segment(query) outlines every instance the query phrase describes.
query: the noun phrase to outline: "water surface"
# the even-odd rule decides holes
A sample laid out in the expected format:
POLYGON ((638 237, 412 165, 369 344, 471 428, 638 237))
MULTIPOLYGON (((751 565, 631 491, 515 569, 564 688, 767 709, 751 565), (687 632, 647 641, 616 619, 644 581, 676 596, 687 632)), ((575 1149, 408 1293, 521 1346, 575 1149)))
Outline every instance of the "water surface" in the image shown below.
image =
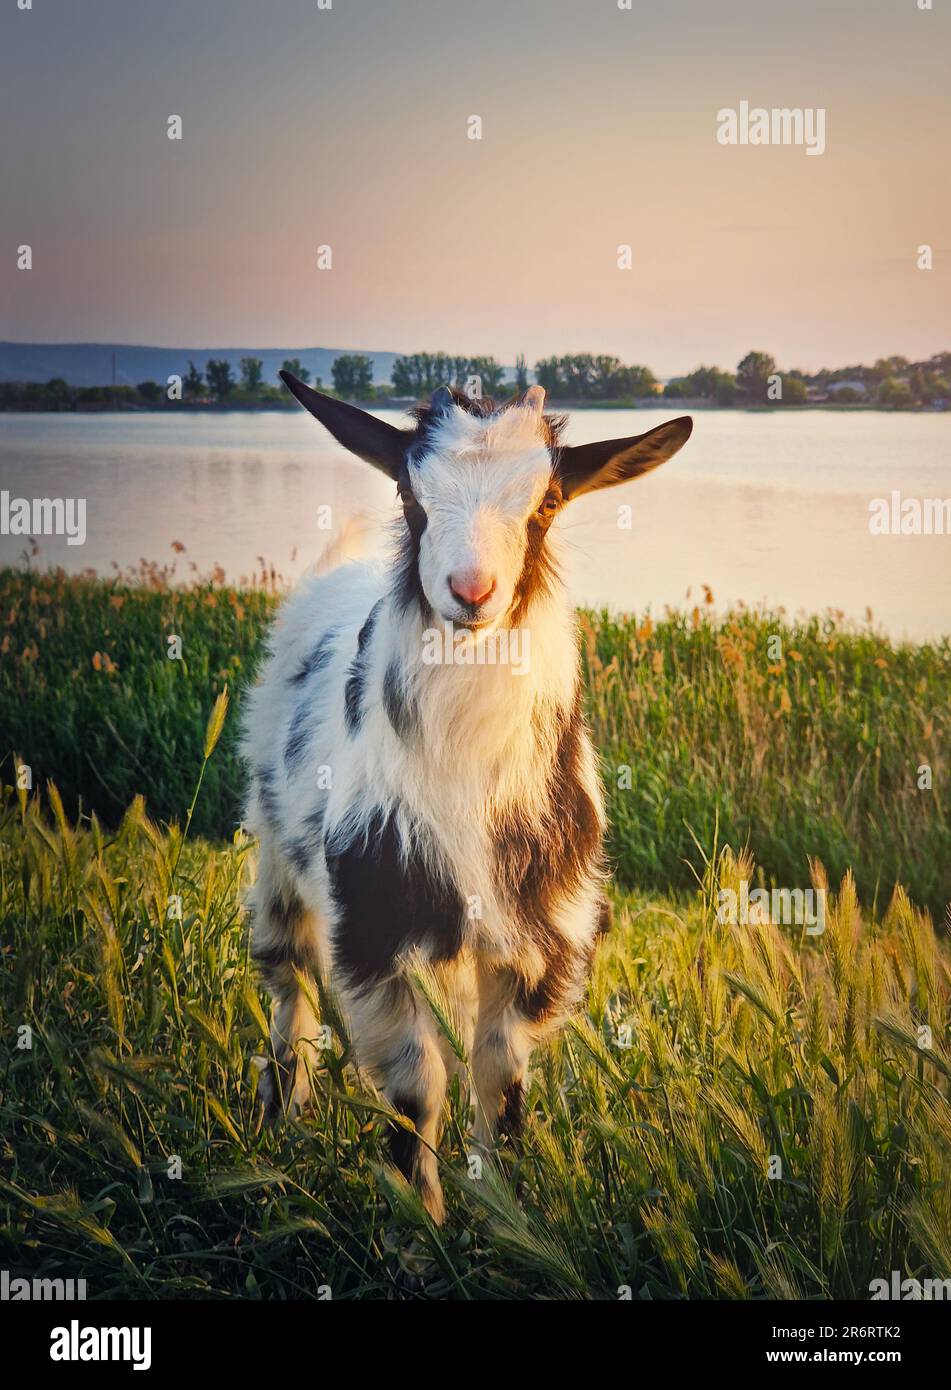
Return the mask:
MULTIPOLYGON (((567 510, 561 523, 568 545, 568 578, 576 600, 619 610, 691 606, 708 584, 719 610, 736 601, 784 608, 789 614, 837 609, 862 622, 868 610, 893 637, 918 639, 951 633, 951 536, 873 536, 869 530, 869 501, 899 488, 904 497, 951 497, 951 417, 931 414, 806 411, 777 412, 697 411, 693 437, 677 457, 646 479, 581 499, 567 510), (618 507, 631 506, 631 529, 619 527, 618 507)), ((179 578, 220 564, 233 580, 255 571, 260 556, 290 578, 309 566, 350 514, 361 512, 381 530, 394 511, 394 487, 370 467, 346 455, 304 411, 216 414, 0 415, 0 480, 13 496, 87 498, 87 541, 73 548, 63 538, 43 537, 35 564, 60 564, 72 571, 175 559, 173 541, 187 548, 176 559, 179 578), (332 530, 319 527, 328 506, 332 530)), ((677 414, 677 409, 579 411, 570 420, 568 443, 639 433, 677 414)), ((20 538, 0 535, 0 562, 15 563, 26 547, 20 538)), ((397 423, 406 423, 396 412, 378 412, 397 423)))

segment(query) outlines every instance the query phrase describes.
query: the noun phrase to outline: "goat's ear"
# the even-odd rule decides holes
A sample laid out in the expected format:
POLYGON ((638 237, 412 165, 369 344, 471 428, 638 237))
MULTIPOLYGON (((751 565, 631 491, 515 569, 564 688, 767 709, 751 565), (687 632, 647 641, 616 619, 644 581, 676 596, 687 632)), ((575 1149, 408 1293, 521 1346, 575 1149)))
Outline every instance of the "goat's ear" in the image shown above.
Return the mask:
POLYGON ((590 491, 619 484, 638 477, 662 464, 679 450, 690 436, 693 426, 692 417, 682 417, 665 423, 641 435, 568 447, 561 450, 557 467, 557 475, 565 501, 590 491))
POLYGON ((286 370, 281 370, 279 374, 285 385, 305 408, 328 430, 343 447, 383 471, 394 481, 398 479, 405 457, 407 446, 414 436, 412 431, 404 431, 376 418, 363 410, 312 389, 286 370))

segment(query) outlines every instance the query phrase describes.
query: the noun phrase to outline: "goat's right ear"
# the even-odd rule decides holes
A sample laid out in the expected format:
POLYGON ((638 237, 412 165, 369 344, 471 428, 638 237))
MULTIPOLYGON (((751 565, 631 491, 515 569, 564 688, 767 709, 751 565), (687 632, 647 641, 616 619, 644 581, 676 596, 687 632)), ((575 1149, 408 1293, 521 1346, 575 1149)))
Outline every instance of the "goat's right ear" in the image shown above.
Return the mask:
POLYGON ((286 370, 281 370, 279 374, 285 385, 298 400, 334 437, 345 448, 379 469, 396 482, 404 463, 407 447, 414 437, 413 431, 404 431, 376 418, 363 410, 312 389, 286 370))

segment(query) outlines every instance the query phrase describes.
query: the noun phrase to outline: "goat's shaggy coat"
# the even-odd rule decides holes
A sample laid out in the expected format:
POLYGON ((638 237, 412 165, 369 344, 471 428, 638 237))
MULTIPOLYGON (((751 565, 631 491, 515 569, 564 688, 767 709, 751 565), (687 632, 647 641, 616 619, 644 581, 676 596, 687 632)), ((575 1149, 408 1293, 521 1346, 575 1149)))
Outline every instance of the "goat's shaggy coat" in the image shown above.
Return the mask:
POLYGON ((644 473, 677 450, 691 432, 685 419, 634 438, 564 450, 559 444, 559 421, 543 415, 540 387, 504 409, 442 389, 416 415, 416 429, 401 431, 285 377, 288 387, 348 448, 390 474, 403 504, 398 550, 389 573, 351 562, 304 582, 282 609, 261 681, 250 696, 244 749, 252 774, 247 823, 261 843, 259 875, 252 891, 253 951, 276 1001, 271 1032, 276 1064, 261 1073, 259 1090, 272 1113, 306 1100, 316 1025, 300 979, 317 971, 330 973, 347 1012, 356 1055, 422 1138, 400 1131, 393 1153, 437 1221, 443 1213, 435 1150, 448 1073, 458 1064, 412 980, 407 957, 427 961, 440 978, 471 1058, 477 1139, 488 1145, 498 1127, 517 1128, 527 1063, 534 1044, 560 1023, 579 998, 604 914, 602 843, 604 816, 597 766, 583 716, 575 619, 558 575, 551 522, 570 496, 644 473), (531 633, 530 659, 524 672, 471 659, 480 644, 515 626, 531 633), (448 626, 469 660, 429 665, 423 660, 425 633, 448 626))

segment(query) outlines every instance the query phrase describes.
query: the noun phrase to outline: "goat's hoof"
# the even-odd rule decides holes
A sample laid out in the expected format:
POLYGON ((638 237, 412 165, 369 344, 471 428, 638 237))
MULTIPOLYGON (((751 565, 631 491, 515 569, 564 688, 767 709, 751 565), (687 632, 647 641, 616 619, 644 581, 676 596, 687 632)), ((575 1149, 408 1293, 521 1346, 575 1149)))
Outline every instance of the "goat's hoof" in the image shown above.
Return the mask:
POLYGON ((265 1124, 272 1126, 277 1122, 282 1112, 280 1101, 280 1094, 273 1063, 270 1059, 260 1056, 254 1056, 251 1060, 252 1067, 257 1076, 256 1098, 262 1113, 265 1124))
POLYGON ((252 1065, 257 1073, 257 1099, 263 1113, 264 1122, 270 1127, 280 1124, 283 1119, 295 1116, 301 1109, 306 1098, 306 1086, 302 1085, 294 1067, 269 1058, 258 1056, 252 1058, 252 1065))

